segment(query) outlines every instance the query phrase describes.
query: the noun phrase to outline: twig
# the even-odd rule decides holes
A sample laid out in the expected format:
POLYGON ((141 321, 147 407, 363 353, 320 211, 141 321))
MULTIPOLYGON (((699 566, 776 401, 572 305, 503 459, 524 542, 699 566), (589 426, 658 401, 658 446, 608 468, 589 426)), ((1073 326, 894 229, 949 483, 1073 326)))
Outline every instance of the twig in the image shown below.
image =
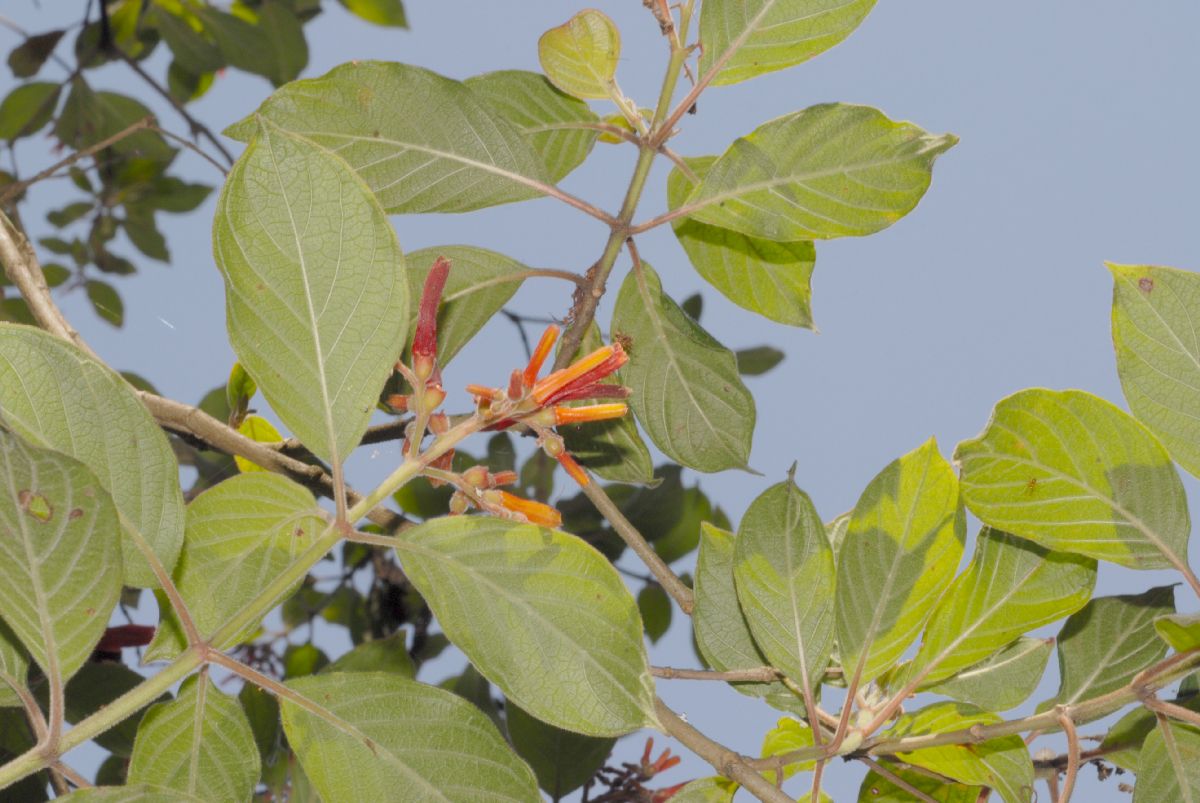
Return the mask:
POLYGON ((1151 695, 1143 698, 1142 703, 1150 710, 1188 723, 1193 725, 1200 726, 1200 714, 1184 707, 1163 700, 1151 695))
POLYGON ((152 76, 143 69, 139 63, 114 45, 110 49, 117 54, 125 64, 172 106, 175 111, 187 122, 194 137, 204 136, 221 154, 227 161, 229 166, 234 165, 235 159, 208 127, 191 115, 175 97, 152 76))
POLYGON ((590 482, 582 487, 584 493, 597 509, 609 522, 622 539, 646 565, 660 584, 686 614, 691 615, 694 605, 693 593, 667 565, 634 526, 629 522, 598 482, 590 482))
POLYGON ((782 673, 773 667, 767 666, 738 670, 732 670, 720 672, 716 671, 668 667, 651 666, 651 674, 655 677, 666 679, 731 682, 769 682, 781 679, 782 673))
POLYGON ((199 155, 211 164, 224 175, 228 175, 228 169, 201 148, 195 143, 170 131, 157 125, 155 125, 151 128, 161 135, 175 142, 199 155))
POLYGON ((58 772, 68 780, 77 788, 83 789, 92 787, 92 785, 85 777, 65 763, 59 761, 52 766, 52 770, 58 772))
POLYGON ((655 703, 656 714, 665 731, 706 761, 720 774, 738 783, 764 803, 792 803, 792 799, 751 767, 748 758, 712 740, 685 721, 657 697, 655 703))
POLYGON ((1068 743, 1068 760, 1064 779, 1060 794, 1055 803, 1068 803, 1073 793, 1080 764, 1080 749, 1078 736, 1074 722, 1067 706, 1056 706, 1057 720, 1063 729, 1068 743))
POLYGON ((928 803, 938 803, 936 800, 912 785, 883 765, 865 756, 859 756, 858 760, 889 782, 921 801, 928 803))
POLYGON ((74 152, 68 156, 30 178, 13 184, 0 196, 0 207, 32 185, 51 176, 61 168, 69 166, 82 159, 90 156, 140 131, 154 127, 154 116, 148 116, 135 122, 124 129, 90 146, 74 152))

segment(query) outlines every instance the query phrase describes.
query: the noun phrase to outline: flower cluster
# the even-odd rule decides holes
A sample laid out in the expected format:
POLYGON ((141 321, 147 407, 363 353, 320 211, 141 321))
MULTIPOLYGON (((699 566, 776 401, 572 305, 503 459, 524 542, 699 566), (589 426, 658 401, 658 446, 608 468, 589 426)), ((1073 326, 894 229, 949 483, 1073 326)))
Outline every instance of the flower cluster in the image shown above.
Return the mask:
MULTIPOLYGON (((614 419, 626 415, 629 407, 621 400, 629 396, 629 388, 606 381, 629 359, 621 343, 608 344, 539 379, 539 374, 557 342, 561 330, 552 324, 542 335, 526 366, 512 371, 507 387, 466 386, 475 399, 476 412, 488 430, 522 429, 533 433, 544 452, 555 459, 579 485, 586 486, 592 481, 584 468, 569 454, 560 435, 553 430, 557 426, 614 419), (603 403, 568 406, 570 402, 603 400, 603 403)), ((449 428, 448 417, 436 411, 446 397, 437 358, 437 311, 451 268, 449 261, 439 256, 427 276, 419 306, 417 328, 413 339, 411 368, 398 361, 397 367, 413 389, 411 395, 389 397, 388 403, 395 410, 415 413, 404 443, 405 454, 415 455, 427 429, 437 435, 449 428)), ((456 488, 449 512, 465 513, 471 506, 492 514, 546 526, 559 526, 562 517, 551 506, 518 497, 498 488, 517 480, 512 472, 491 473, 484 467, 475 467, 461 474, 451 473, 452 450, 430 465, 425 474, 435 483, 452 483, 456 488)))

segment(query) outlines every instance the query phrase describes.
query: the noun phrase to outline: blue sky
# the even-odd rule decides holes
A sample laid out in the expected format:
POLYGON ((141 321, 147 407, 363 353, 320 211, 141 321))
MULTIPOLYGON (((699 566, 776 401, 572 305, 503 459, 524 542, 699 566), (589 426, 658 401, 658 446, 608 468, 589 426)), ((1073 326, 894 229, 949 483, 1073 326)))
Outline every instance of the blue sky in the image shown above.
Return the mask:
MULTIPOLYGON (((1124 406, 1113 360, 1109 320, 1112 287, 1103 260, 1200 268, 1195 222, 1200 206, 1195 81, 1200 72, 1200 4, 1186 0, 1134 4, 1109 0, 999 3, 884 0, 846 42, 806 64, 735 86, 708 90, 672 147, 686 155, 712 154, 768 119, 823 101, 869 104, 935 132, 953 131, 962 142, 938 161, 931 190, 911 215, 880 235, 818 244, 813 310, 820 334, 769 323, 725 300, 697 277, 666 227, 643 236, 639 246, 675 299, 704 292, 703 325, 731 349, 771 342, 788 354, 777 370, 747 382, 758 398, 758 421, 751 463, 765 478, 732 471, 699 479, 735 522, 751 500, 797 462, 796 479, 827 519, 851 507, 865 484, 889 461, 935 435, 945 455, 982 428, 995 401, 1024 387, 1083 388, 1124 406)), ((233 358, 224 335, 222 288, 209 243, 212 200, 194 215, 159 218, 175 257, 170 267, 148 263, 120 288, 127 304, 126 326, 118 332, 96 319, 82 295, 63 297, 64 310, 94 346, 118 368, 137 370, 170 396, 193 402, 224 379, 233 358)), ((536 38, 585 4, 532 0, 515 3, 409 1, 411 32, 374 28, 333 5, 310 27, 309 77, 350 59, 389 59, 419 64, 457 78, 502 68, 537 69, 536 38)), ((582 270, 597 258, 606 232, 601 225, 549 199, 462 215, 394 217, 404 250, 458 243, 483 245, 535 266, 582 270)), ((732 691, 662 683, 664 698, 698 727, 740 750, 753 753, 777 712, 732 691)), ((639 2, 596 0, 623 30, 620 84, 645 107, 655 99, 666 52, 656 27, 639 2)), ((447 383, 499 382, 522 355, 513 327, 499 319, 449 369, 447 383)), ((563 186, 605 208, 616 209, 633 162, 633 149, 603 145, 563 186)), ((230 73, 193 109, 217 131, 252 110, 271 89, 264 79, 230 73)), ((3 13, 34 31, 81 15, 83 3, 10 1, 3 13)), ((564 285, 531 281, 510 306, 532 315, 563 315, 569 303, 564 285)), ((1165 573, 1140 573, 1104 566, 1099 593, 1140 591, 1173 579, 1165 573)), ((678 626, 651 653, 656 664, 694 665, 688 631, 678 626)), ((365 487, 392 465, 395 455, 384 447, 354 460, 349 477, 365 487)), ((838 800, 853 799, 859 773, 835 765, 825 786, 838 800)), ((665 165, 655 170, 639 220, 665 210, 665 165)), ((96 74, 95 84, 146 97, 129 73, 110 67, 96 74)), ((26 221, 61 202, 64 182, 46 184, 34 193, 26 221)), ((1101 785, 1085 770, 1079 799, 1122 799, 1113 780, 1101 785)), ((194 179, 216 183, 220 176, 197 157, 184 153, 178 167, 194 179)), ((21 159, 45 159, 48 143, 40 139, 20 145, 21 159)), ((708 774, 704 763, 690 759, 668 779, 708 774)), ((1053 695, 1058 675, 1052 667, 1035 701, 1053 695)), ((181 134, 187 128, 165 108, 161 119, 181 134)), ((11 49, 15 37, 0 29, 0 48, 11 49)), ((629 266, 623 257, 614 275, 613 287, 629 266)), ((1198 608, 1180 588, 1180 608, 1198 608)), ((166 64, 159 54, 150 63, 160 75, 166 64)), ((1184 478, 1195 501, 1196 482, 1184 478)))

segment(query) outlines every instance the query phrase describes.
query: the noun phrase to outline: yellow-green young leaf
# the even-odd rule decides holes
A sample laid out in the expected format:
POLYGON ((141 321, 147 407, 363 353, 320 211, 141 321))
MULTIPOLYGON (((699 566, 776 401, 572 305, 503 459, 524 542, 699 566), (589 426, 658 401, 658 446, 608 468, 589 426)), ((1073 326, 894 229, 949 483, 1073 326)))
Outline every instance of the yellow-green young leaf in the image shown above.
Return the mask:
MULTIPOLYGON (((989 740, 979 744, 939 746, 896 755, 911 765, 928 769, 967 785, 992 787, 1006 803, 1026 803, 1032 800, 1034 775, 1033 762, 1020 735, 1011 735, 989 740)), ((963 703, 938 703, 909 714, 902 715, 884 737, 894 739, 966 729, 976 725, 993 724, 1000 721, 1000 717, 963 703)))
MULTIPOLYGON (((262 471, 233 476, 196 497, 188 506, 186 543, 174 579, 202 636, 211 636, 238 613, 250 599, 309 549, 325 527, 321 511, 309 490, 279 475, 262 471)), ((184 646, 177 618, 168 614, 147 652, 146 661, 174 657, 184 646)), ((257 622, 215 645, 219 649, 237 644, 257 628, 257 622)))
POLYGON ((1144 426, 1110 403, 1085 392, 1028 389, 999 401, 982 435, 959 444, 954 457, 960 463, 963 495, 968 508, 984 522, 1055 550, 1074 552, 1140 569, 1186 567, 1190 523, 1183 486, 1167 453, 1144 426))
POLYGON ((352 13, 369 22, 383 26, 403 28, 408 28, 406 16, 401 0, 339 0, 352 13))
POLYGON ((29 661, 28 654, 16 636, 0 617, 0 707, 21 706, 22 702, 16 691, 26 689, 29 661))
POLYGON ((338 157, 259 118, 261 136, 251 143, 231 171, 218 202, 213 228, 214 254, 225 279, 227 324, 234 351, 281 420, 315 455, 339 465, 362 438, 381 388, 390 375, 407 327, 408 291, 402 254, 392 227, 370 191, 338 157))
POLYGON ((897 662, 916 638, 955 574, 962 554, 966 525, 954 471, 940 454, 933 438, 922 446, 889 464, 866 488, 855 507, 841 543, 837 569, 837 636, 840 657, 846 672, 861 685, 873 680, 897 662))
POLYGON ((954 134, 933 135, 910 123, 893 121, 874 108, 846 104, 822 104, 772 120, 732 144, 711 166, 707 174, 677 210, 699 221, 764 239, 788 242, 870 234, 886 228, 913 209, 928 188, 935 159, 958 141, 954 134))
POLYGON ((128 770, 128 782, 152 784, 212 800, 231 801, 249 801, 260 774, 260 758, 248 720, 237 700, 221 692, 206 672, 185 681, 176 700, 152 706, 142 719, 128 770))
POLYGON ((719 776, 696 779, 686 785, 670 798, 673 803, 732 803, 735 794, 739 787, 736 783, 719 776))
POLYGON ((815 689, 830 659, 834 638, 834 598, 835 572, 832 551, 822 522, 809 497, 789 479, 766 490, 753 501, 742 518, 735 544, 734 573, 737 595, 754 639, 771 664, 796 681, 815 689))
POLYGON ((540 721, 510 702, 505 706, 508 735, 517 754, 529 764, 537 777, 539 786, 554 799, 558 799, 577 789, 589 780, 606 761, 615 743, 614 738, 598 738, 566 731, 540 721))
POLYGON ((619 736, 655 724, 654 693, 636 603, 613 566, 594 548, 566 533, 493 518, 445 516, 404 531, 396 548, 406 574, 428 603, 448 638, 467 655, 479 672, 531 715, 563 729, 595 736, 619 736))
POLYGON ((41 130, 52 117, 56 107, 61 84, 48 82, 32 82, 16 87, 0 103, 0 139, 12 141, 18 138, 34 134, 41 130))
MULTIPOLYGON (((889 772, 938 803, 977 803, 983 789, 954 783, 948 783, 918 772, 889 764, 888 768, 889 772)), ((913 803, 920 800, 908 791, 871 770, 863 780, 857 799, 859 803, 913 803)))
MULTIPOLYGON (((782 717, 777 722, 776 726, 765 734, 760 754, 765 758, 784 754, 813 746, 812 730, 807 723, 791 717, 782 717)), ((789 778, 798 772, 811 770, 815 764, 815 760, 789 764, 782 767, 783 779, 789 778)), ((768 778, 779 784, 779 772, 768 773, 768 778)))
POLYGON ((1193 326, 1192 315, 1200 306, 1200 276, 1191 272, 1164 267, 1107 263, 1114 280, 1112 331, 1118 370, 1124 393, 1133 414, 1150 428, 1177 461, 1192 474, 1200 475, 1200 348, 1193 326))
POLYGON ((512 752, 490 720, 469 702, 449 692, 383 673, 354 672, 312 676, 289 681, 288 687, 312 701, 306 706, 286 697, 280 699, 284 731, 307 776, 324 801, 392 800, 469 803, 482 800, 533 803, 540 800, 533 772, 512 752))
POLYGON ((747 466, 755 420, 755 402, 740 379, 734 354, 716 341, 663 292, 657 273, 645 262, 625 278, 616 301, 611 328, 614 336, 628 337, 629 362, 621 371, 622 383, 633 389, 629 403, 649 437, 668 457, 683 465, 706 473, 747 466))
POLYGON ((1067 620, 1058 638, 1058 651, 1061 682, 1057 697, 1041 704, 1038 710, 1046 710, 1055 704, 1068 705, 1105 694, 1124 686, 1143 669, 1162 658, 1167 646, 1157 636, 1152 626, 1158 618, 1174 611, 1174 586, 1162 586, 1138 595, 1126 595, 1095 598, 1067 620))
MULTIPOLYGON (((733 534, 705 522, 701 526, 700 542, 694 586, 695 602, 692 618, 697 648, 705 663, 717 672, 763 667, 769 663, 755 642, 738 601, 733 572, 736 539, 733 534)), ((767 702, 777 708, 799 712, 804 710, 800 699, 780 682, 740 682, 729 684, 736 690, 751 697, 765 697, 767 702)))
POLYGON ((1200 615, 1192 614, 1175 614, 1161 616, 1155 619, 1154 624, 1157 634, 1173 649, 1177 652, 1184 652, 1200 647, 1200 615))
MULTIPOLYGON (((515 294, 528 274, 529 268, 504 255, 485 249, 468 246, 441 246, 411 252, 407 255, 405 275, 409 289, 410 306, 408 336, 409 344, 417 322, 417 311, 426 278, 439 255, 450 260, 452 266, 447 279, 437 317, 438 363, 444 367, 515 294)), ((501 368, 496 377, 479 379, 485 382, 507 381, 507 373, 501 368)))
POLYGON ((599 135, 596 124, 600 121, 585 103, 558 90, 542 74, 518 70, 503 70, 468 78, 464 83, 496 111, 525 135, 544 165, 546 175, 550 181, 558 182, 586 159, 599 135))
POLYGON ((406 633, 403 630, 386 638, 363 642, 320 670, 322 673, 335 672, 350 672, 379 671, 397 675, 411 679, 415 677, 415 668, 406 647, 406 633))
POLYGON ((1182 803, 1195 803, 1200 800, 1200 731, 1191 726, 1160 719, 1158 726, 1146 739, 1142 748, 1134 794, 1134 803, 1163 803, 1167 801, 1182 803))
MULTIPOLYGON (((815 251, 811 241, 781 242, 752 237, 735 231, 705 224, 692 219, 682 218, 672 222, 673 230, 693 266, 702 277, 736 304, 780 323, 813 329, 811 306, 811 280, 815 262, 815 251)), ((668 176, 668 206, 675 209, 683 204, 695 185, 676 166, 668 176)), ((699 180, 703 180, 718 157, 702 157, 684 160, 699 180)))
MULTIPOLYGON (((262 443, 277 443, 283 440, 282 436, 269 420, 257 415, 248 415, 238 427, 238 432, 254 441, 262 443)), ((267 470, 245 458, 235 455, 235 462, 240 472, 245 473, 267 470)))
POLYGON ((945 696, 995 712, 1003 711, 1020 705, 1033 693, 1042 678, 1048 659, 1054 648, 1054 640, 1022 637, 982 662, 961 671, 951 679, 929 688, 928 691, 945 696))
POLYGON ((51 683, 63 683, 84 665, 103 633, 109 616, 120 595, 122 575, 117 512, 108 493, 85 465, 66 455, 26 444, 17 436, 0 429, 0 615, 51 683))
POLYGON ((547 31, 539 39, 538 50, 541 67, 551 82, 562 91, 580 98, 602 99, 610 96, 620 55, 620 34, 612 20, 606 14, 594 9, 585 9, 562 25, 547 31))
POLYGON ((0 325, 0 410, 7 425, 28 441, 65 453, 84 463, 111 495, 128 536, 121 539, 125 585, 141 587, 157 586, 156 578, 138 548, 133 533, 138 531, 169 572, 176 565, 183 539, 184 509, 176 460, 165 435, 131 388, 119 375, 75 347, 41 330, 18 325, 0 325), (40 381, 30 382, 24 378, 37 376, 40 381))
POLYGON ((1090 599, 1096 576, 1096 561, 1079 555, 1051 552, 1025 540, 985 527, 977 537, 974 556, 964 573, 957 578, 934 611, 908 677, 920 673, 922 687, 930 687, 987 658, 1024 633, 1078 611, 1090 599))
POLYGON ((123 786, 100 786, 77 790, 60 799, 73 803, 211 803, 213 798, 198 796, 175 789, 146 784, 135 784, 123 786))
MULTIPOLYGON (((654 481, 653 460, 639 432, 633 414, 628 414, 618 419, 559 426, 558 430, 569 452, 588 469, 604 479, 614 482, 647 485, 654 481)), ((598 328, 593 321, 586 331, 576 352, 577 359, 604 345, 598 328)))
POLYGON ((232 368, 226 384, 226 400, 235 417, 240 417, 244 415, 250 401, 257 391, 257 386, 253 378, 239 362, 235 362, 232 368))
MULTIPOLYGON (((546 177, 544 165, 523 133, 467 86, 424 69, 396 63, 362 61, 339 66, 322 77, 293 82, 267 98, 257 114, 342 156, 367 183, 389 213, 462 212, 539 196, 546 177)), ((258 133, 253 115, 226 130, 226 134, 246 142, 258 133)))
POLYGON ((706 0, 701 9, 700 38, 704 45, 700 60, 701 75, 716 71, 713 85, 729 85, 801 63, 839 43, 857 27, 875 5, 875 0, 706 0))

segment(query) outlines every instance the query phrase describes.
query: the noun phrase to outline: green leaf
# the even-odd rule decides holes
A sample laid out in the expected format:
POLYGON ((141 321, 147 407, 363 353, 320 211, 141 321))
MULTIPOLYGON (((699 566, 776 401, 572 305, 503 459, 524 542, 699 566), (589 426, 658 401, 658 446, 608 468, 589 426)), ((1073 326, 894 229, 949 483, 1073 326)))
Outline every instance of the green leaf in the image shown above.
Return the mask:
POLYGON ((123 325, 124 311, 123 301, 115 288, 109 283, 99 280, 88 280, 85 284, 87 296, 98 316, 107 322, 118 328, 123 325))
POLYGON ((712 85, 729 85, 801 63, 841 42, 860 24, 875 4, 875 0, 708 0, 702 7, 700 22, 700 39, 704 44, 699 66, 701 76, 716 71, 712 85))
POLYGON ((719 776, 715 776, 693 780, 669 799, 674 803, 732 803, 735 794, 739 787, 736 783, 719 776))
MULTIPOLYGON (((815 250, 812 241, 777 242, 702 223, 693 219, 681 218, 671 222, 674 232, 696 271, 708 282, 736 304, 776 322, 813 329, 811 279, 815 264, 815 250)), ((682 206, 695 185, 676 166, 668 176, 668 207, 675 208, 682 206)), ((702 157, 684 160, 700 181, 707 176, 717 157, 702 157)))
POLYGON ((11 706, 20 706, 22 703, 16 691, 26 689, 29 663, 29 656, 16 636, 0 618, 0 708, 11 706))
POLYGON ((735 356, 689 317, 663 291, 657 273, 646 262, 628 274, 618 294, 612 321, 613 336, 630 337, 629 362, 621 371, 622 383, 633 388, 629 403, 652 441, 672 460, 699 471, 712 472, 747 466, 755 419, 755 401, 739 378, 735 356))
POLYGON ((440 256, 450 259, 452 266, 447 279, 437 317, 438 362, 443 368, 460 351, 515 294, 528 274, 528 267, 506 256, 486 249, 468 246, 442 246, 410 252, 406 260, 408 267, 404 273, 407 280, 410 303, 408 338, 410 344, 417 320, 417 311, 426 278, 436 259, 440 256))
MULTIPOLYGON (((178 13, 163 5, 154 5, 152 18, 158 31, 172 52, 175 62, 182 69, 196 75, 213 72, 223 68, 226 62, 218 46, 193 25, 182 13, 178 13)), ((178 11, 184 11, 182 5, 178 11)))
POLYGON ((329 658, 321 649, 310 643, 303 644, 292 644, 285 649, 283 657, 284 678, 293 678, 315 674, 329 664, 329 658))
POLYGON ((1154 626, 1158 636, 1177 652, 1185 652, 1200 647, 1200 615, 1192 614, 1161 615, 1154 620, 1154 626))
POLYGON ((1139 595, 1126 595, 1095 598, 1067 620, 1058 638, 1058 652, 1061 681, 1059 691, 1055 698, 1040 705, 1038 710, 1046 710, 1055 704, 1068 705, 1108 693, 1124 686, 1143 669, 1162 658, 1167 646, 1158 639, 1152 627, 1157 618, 1174 611, 1174 586, 1161 586, 1139 595))
POLYGON ((8 55, 7 62, 15 78, 27 78, 35 75, 49 58, 66 30, 59 29, 28 37, 18 46, 13 49, 8 55))
POLYGON ((462 650, 481 673, 530 714, 557 727, 594 736, 618 736, 656 723, 653 706, 654 695, 636 603, 613 567, 599 552, 575 537, 562 532, 486 517, 448 517, 435 519, 403 532, 396 548, 409 579, 426 600, 449 639, 462 650))
MULTIPOLYGON (((908 784, 939 803, 976 803, 983 789, 940 781, 925 774, 893 765, 888 763, 888 771, 908 784)), ((863 781, 857 799, 860 803, 913 803, 920 799, 873 771, 869 771, 863 781)))
POLYGON ((250 683, 244 683, 238 697, 250 727, 262 765, 275 764, 277 752, 282 744, 282 725, 280 719, 280 707, 274 695, 250 683))
POLYGON ((1190 726, 1161 719, 1158 726, 1146 739, 1141 752, 1137 783, 1134 790, 1134 803, 1160 803, 1164 801, 1178 801, 1182 803, 1194 803, 1200 799, 1200 731, 1190 726))
POLYGON ((108 493, 85 465, 66 455, 28 445, 15 435, 0 429, 0 549, 0 615, 52 683, 63 683, 82 667, 103 634, 109 616, 120 594, 122 573, 117 512, 108 493))
POLYGON ((1022 539, 986 527, 978 533, 973 560, 946 592, 933 614, 910 672, 921 674, 921 687, 933 686, 982 661, 1027 632, 1060 619, 1082 608, 1090 598, 1096 575, 1096 561, 1078 555, 1051 552, 1022 539))
POLYGON ((172 213, 186 213, 194 210, 206 199, 213 189, 207 185, 186 183, 176 177, 160 177, 154 181, 142 200, 156 209, 172 213))
POLYGON ((769 346, 759 346, 754 348, 739 350, 735 354, 739 373, 743 376, 758 376, 768 372, 779 364, 784 358, 784 352, 769 346))
MULTIPOLYGON (((78 349, 40 330, 19 326, 0 326, 0 406, 6 422, 25 439, 70 455, 88 465, 114 500, 126 531, 138 530, 169 572, 174 566, 183 540, 184 508, 175 457, 164 433, 121 377, 78 349), (39 382, 27 382, 23 377, 42 377, 39 382)), ((131 537, 122 539, 125 584, 142 587, 157 586, 157 580, 131 537)))
POLYGON ((340 0, 343 6, 347 8, 350 12, 367 21, 378 25, 391 27, 408 28, 408 23, 401 0, 340 0))
POLYGON ((1081 391, 1032 389, 1012 395, 998 402, 986 429, 976 438, 959 444, 954 458, 960 463, 963 494, 968 508, 984 522, 1052 549, 1078 553, 1139 569, 1186 567, 1190 525, 1183 485, 1166 452, 1143 425, 1108 402, 1081 391))
POLYGON ((539 38, 538 51, 540 64, 550 81, 562 91, 580 98, 607 99, 615 87, 615 74, 620 57, 620 34, 612 20, 606 14, 594 9, 585 9, 560 26, 548 30, 539 38))
POLYGON ((1192 311, 1200 307, 1200 275, 1166 267, 1106 263, 1114 279, 1112 329, 1118 369, 1124 393, 1133 414, 1147 425, 1180 464, 1194 475, 1200 475, 1200 384, 1200 346, 1193 330, 1192 311))
POLYGON ((355 672, 378 671, 413 679, 416 671, 405 645, 406 635, 403 630, 389 637, 363 642, 321 670, 323 672, 355 672))
POLYGON ((680 308, 690 317, 697 322, 700 321, 703 308, 703 296, 699 293, 695 293, 681 301, 680 308))
POLYGON ((815 689, 830 659, 834 638, 835 571, 832 551, 822 522, 810 499, 790 480, 771 487, 752 502, 740 523, 735 549, 734 572, 737 595, 754 639, 769 662, 802 685, 815 689))
MULTIPOLYGON (((791 717, 782 717, 777 722, 776 726, 765 734, 760 754, 765 758, 785 754, 798 750, 813 747, 813 732, 807 723, 791 717)), ((816 761, 807 761, 788 764, 782 768, 783 778, 790 778, 798 772, 812 770, 816 761)), ((768 774, 767 778, 779 784, 779 772, 768 774)))
POLYGON ((76 790, 60 799, 76 803, 209 803, 212 798, 197 796, 179 790, 145 784, 123 786, 100 786, 76 790))
POLYGON ((254 380, 241 364, 235 361, 225 386, 226 401, 235 418, 244 416, 248 408, 249 403, 257 392, 257 386, 254 380))
POLYGON ((347 800, 506 801, 529 803, 540 800, 534 775, 510 750, 492 723, 472 705, 451 693, 391 675, 357 672, 311 676, 290 681, 287 686, 313 702, 303 705, 285 696, 281 701, 284 730, 305 771, 322 798, 329 801, 347 800))
POLYGON ((374 197, 338 157, 263 120, 260 138, 250 144, 231 172, 219 199, 213 231, 215 258, 225 278, 229 335, 237 355, 281 420, 316 455, 337 465, 344 461, 365 431, 377 398, 392 369, 407 326, 408 294, 403 258, 394 232, 374 197))
POLYGON ((50 121, 56 108, 58 95, 61 88, 61 84, 46 82, 33 82, 18 86, 9 93, 0 104, 0 139, 12 141, 20 137, 29 136, 38 132, 50 121))
POLYGON ((231 801, 249 801, 260 774, 259 754, 247 717, 236 699, 220 692, 206 672, 185 681, 174 701, 156 705, 147 712, 140 725, 127 777, 131 783, 147 783, 214 800, 231 801))
MULTIPOLYGON (((237 428, 238 432, 250 439, 260 443, 278 443, 282 441, 283 437, 269 420, 257 415, 248 415, 237 428)), ((239 471, 245 473, 268 470, 245 458, 235 455, 234 459, 239 471)))
MULTIPOLYGON (((539 196, 546 176, 542 163, 523 134, 466 85, 424 69, 396 63, 365 61, 342 65, 320 78, 294 82, 276 92, 261 106, 257 114, 340 155, 361 175, 388 213, 463 212, 539 196)), ((256 135, 258 126, 253 116, 227 129, 226 134, 246 142, 256 135)))
POLYGON ((637 604, 644 626, 646 635, 652 643, 657 643, 670 627, 673 612, 673 608, 670 598, 660 585, 656 583, 647 583, 637 595, 637 604))
POLYGON ((122 222, 122 226, 131 243, 144 255, 165 262, 169 261, 170 256, 165 239, 157 227, 152 212, 145 212, 142 207, 137 207, 137 211, 131 211, 129 205, 126 205, 127 216, 122 222))
POLYGON ((260 16, 256 24, 228 13, 205 6, 191 8, 215 41, 222 59, 235 68, 263 76, 278 86, 294 79, 307 64, 308 50, 301 25, 293 12, 280 0, 270 0, 260 7, 260 16))
MULTIPOLYGON (((256 472, 236 475, 200 494, 189 504, 187 512, 187 538, 174 580, 202 636, 209 637, 235 616, 259 590, 305 554, 326 527, 320 510, 309 490, 277 474, 256 472)), ((184 647, 176 618, 170 613, 147 651, 146 661, 171 658, 184 647)), ((257 622, 240 632, 213 646, 221 650, 240 642, 257 628, 257 622)))
POLYGON ((585 103, 558 90, 541 74, 517 70, 503 70, 468 78, 464 83, 527 138, 544 165, 546 176, 552 181, 559 181, 585 160, 591 151, 600 131, 594 126, 600 121, 585 103))
POLYGON ((908 122, 894 122, 874 108, 846 104, 822 104, 772 120, 736 142, 714 162, 703 180, 676 210, 704 223, 770 240, 786 242, 872 234, 889 226, 914 208, 930 184, 934 160, 958 141, 954 135, 932 135, 908 122))
MULTIPOLYGON (((648 485, 654 481, 654 465, 648 449, 640 435, 633 416, 628 414, 621 418, 604 421, 562 425, 557 428, 569 452, 591 471, 606 480, 631 484, 648 485)), ((584 333, 574 359, 579 358, 601 347, 603 343, 598 326, 593 322, 584 333)))
POLYGON ((1054 640, 1021 637, 982 662, 961 671, 951 679, 931 687, 929 691, 996 712, 1013 708, 1025 701, 1036 689, 1044 673, 1047 662, 1054 647, 1054 640))
MULTIPOLYGON (((993 739, 977 744, 949 745, 896 754, 907 763, 930 770, 965 784, 992 787, 1006 803, 1025 803, 1032 800, 1034 769, 1028 750, 1018 734, 993 739)), ((886 734, 886 738, 902 738, 911 736, 941 733, 1000 722, 999 717, 965 704, 946 702, 928 706, 910 714, 902 715, 886 734)))
POLYGON ((840 548, 837 567, 836 622, 840 656, 845 671, 864 685, 894 665, 917 637, 954 576, 962 554, 966 527, 965 514, 959 502, 959 487, 953 469, 941 456, 933 438, 917 449, 892 462, 872 480, 856 504, 840 548))
POLYGON ((536 719, 514 704, 510 703, 506 706, 508 734, 514 749, 532 768, 538 780, 539 787, 556 800, 583 786, 605 762, 611 752, 616 740, 612 738, 600 738, 583 735, 560 729, 536 719))
MULTIPOLYGON (((93 91, 82 78, 73 80, 70 92, 59 116, 54 131, 55 135, 64 145, 79 150, 107 139, 140 120, 152 115, 150 109, 133 97, 106 91, 93 91)), ((158 132, 146 130, 129 136, 113 144, 111 150, 123 156, 136 156, 156 162, 169 162, 176 152, 158 132)))
MULTIPOLYGON (((694 608, 692 618, 697 648, 705 663, 716 671, 731 671, 766 666, 768 662, 755 642, 738 601, 733 572, 736 539, 733 534, 706 523, 702 523, 694 589, 694 608)), ((773 707, 794 711, 803 710, 799 698, 780 682, 762 683, 739 682, 729 684, 736 690, 751 697, 765 697, 773 707)))

